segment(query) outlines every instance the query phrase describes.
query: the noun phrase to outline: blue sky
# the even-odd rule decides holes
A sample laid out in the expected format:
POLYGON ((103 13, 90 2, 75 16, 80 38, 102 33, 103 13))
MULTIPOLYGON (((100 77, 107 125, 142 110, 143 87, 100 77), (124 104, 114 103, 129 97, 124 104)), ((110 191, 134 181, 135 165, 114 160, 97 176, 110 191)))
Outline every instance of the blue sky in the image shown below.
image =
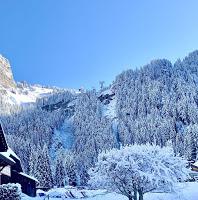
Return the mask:
POLYGON ((10 60, 16 81, 25 80, 28 82, 63 87, 76 88, 83 87, 87 88, 98 87, 98 82, 104 80, 107 84, 111 83, 117 74, 126 69, 139 67, 156 58, 166 58, 174 62, 178 58, 182 58, 190 52, 198 48, 198 0, 126 0, 0 0, 0 52, 10 60))

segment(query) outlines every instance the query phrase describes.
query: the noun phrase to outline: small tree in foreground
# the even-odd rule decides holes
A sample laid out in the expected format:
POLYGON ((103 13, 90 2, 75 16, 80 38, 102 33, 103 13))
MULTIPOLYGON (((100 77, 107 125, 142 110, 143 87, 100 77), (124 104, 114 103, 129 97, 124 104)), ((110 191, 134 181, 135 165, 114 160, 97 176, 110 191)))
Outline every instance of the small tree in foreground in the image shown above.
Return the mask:
POLYGON ((159 190, 169 192, 173 191, 174 187, 174 183, 187 179, 188 171, 185 166, 185 162, 182 158, 175 156, 171 148, 166 147, 162 148, 158 146, 144 145, 133 145, 124 147, 119 150, 117 149, 113 149, 108 152, 100 154, 97 162, 94 168, 90 169, 89 173, 90 175, 90 179, 89 183, 94 187, 101 188, 105 188, 111 191, 115 191, 120 193, 126 196, 131 200, 136 200, 139 196, 139 200, 143 200, 143 194, 155 190, 159 190))
POLYGON ((3 200, 21 200, 21 185, 17 184, 13 184, 9 183, 9 184, 0 185, 0 199, 3 200))

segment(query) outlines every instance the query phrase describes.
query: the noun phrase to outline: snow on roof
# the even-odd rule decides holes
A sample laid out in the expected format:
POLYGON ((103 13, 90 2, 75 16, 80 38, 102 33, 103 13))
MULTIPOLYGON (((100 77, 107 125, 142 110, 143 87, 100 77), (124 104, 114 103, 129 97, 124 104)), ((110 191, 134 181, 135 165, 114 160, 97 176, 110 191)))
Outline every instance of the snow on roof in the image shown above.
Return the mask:
POLYGON ((193 164, 191 165, 198 167, 198 161, 197 161, 193 164))
POLYGON ((102 91, 100 95, 108 95, 106 94, 111 95, 114 93, 111 88, 106 90, 103 91, 103 93, 102 91))
POLYGON ((7 158, 8 159, 15 163, 15 161, 10 157, 11 155, 15 157, 16 159, 20 160, 20 158, 14 153, 12 149, 8 147, 8 150, 5 152, 0 152, 0 154, 7 158))
POLYGON ((45 195, 46 192, 40 189, 37 189, 36 192, 37 194, 42 193, 44 193, 45 195))
POLYGON ((19 173, 19 174, 33 180, 37 182, 39 182, 37 179, 22 172, 19 173))
POLYGON ((0 155, 7 159, 8 160, 13 164, 15 164, 15 161, 11 158, 10 157, 10 153, 8 152, 0 152, 0 155))
POLYGON ((9 154, 14 156, 16 159, 20 160, 20 158, 14 153, 12 149, 8 147, 8 149, 7 153, 9 153, 9 154))
POLYGON ((16 159, 20 161, 20 159, 10 147, 7 148, 9 149, 5 152, 0 152, 0 156, 1 155, 12 163, 15 164, 16 163, 13 158, 10 157, 12 156, 16 159))

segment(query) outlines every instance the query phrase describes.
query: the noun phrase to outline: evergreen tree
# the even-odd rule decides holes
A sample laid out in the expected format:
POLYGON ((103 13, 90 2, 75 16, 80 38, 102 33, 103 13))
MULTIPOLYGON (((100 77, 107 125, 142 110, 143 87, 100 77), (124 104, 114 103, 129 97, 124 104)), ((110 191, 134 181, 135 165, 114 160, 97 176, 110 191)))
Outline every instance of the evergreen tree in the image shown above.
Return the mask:
POLYGON ((50 160, 48 152, 48 149, 46 145, 45 144, 42 150, 38 156, 38 158, 35 169, 36 170, 35 175, 39 182, 41 187, 51 188, 53 185, 52 173, 51 169, 50 160))
POLYGON ((54 184, 58 187, 63 187, 65 184, 66 175, 65 170, 63 163, 63 157, 61 156, 64 156, 60 154, 58 158, 57 157, 56 166, 54 180, 54 184))

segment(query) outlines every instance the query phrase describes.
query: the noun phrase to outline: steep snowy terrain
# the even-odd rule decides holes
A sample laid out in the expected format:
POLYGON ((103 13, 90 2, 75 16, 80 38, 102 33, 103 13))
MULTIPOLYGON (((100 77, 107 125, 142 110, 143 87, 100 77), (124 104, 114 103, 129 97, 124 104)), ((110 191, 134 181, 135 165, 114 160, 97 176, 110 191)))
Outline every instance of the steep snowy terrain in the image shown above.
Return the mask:
POLYGON ((51 94, 55 91, 55 89, 44 87, 37 85, 32 85, 32 86, 25 83, 20 83, 16 84, 15 79, 14 81, 12 70, 9 62, 7 59, 0 55, 0 97, 2 102, 3 100, 6 104, 15 105, 22 105, 36 102, 37 99, 51 94))
POLYGON ((22 83, 16 83, 14 79, 11 67, 9 61, 1 55, 0 56, 0 97, 1 101, 3 101, 7 104, 19 106, 27 105, 28 104, 35 103, 38 99, 52 95, 54 93, 61 91, 69 91, 72 93, 78 93, 79 91, 72 89, 63 89, 52 87, 47 87, 39 85, 31 85, 24 82, 22 83))
POLYGON ((102 112, 103 116, 107 116, 108 118, 112 118, 112 119, 116 118, 116 100, 115 93, 114 93, 112 88, 108 89, 107 89, 102 92, 101 93, 98 98, 101 101, 102 105, 102 112))
POLYGON ((21 83, 17 83, 16 86, 17 87, 7 88, 0 86, 0 96, 3 100, 5 102, 8 104, 13 105, 20 106, 24 106, 29 104, 36 103, 37 100, 48 97, 57 93, 65 91, 68 91, 74 94, 76 94, 80 92, 74 89, 63 89, 52 87, 47 87, 39 85, 32 85, 21 83))
POLYGON ((17 87, 16 89, 10 89, 6 90, 6 92, 7 94, 3 97, 6 98, 6 102, 11 104, 12 105, 22 105, 31 103, 35 103, 37 99, 48 96, 54 92, 54 90, 50 88, 47 88, 39 86, 33 85, 34 86, 29 86, 21 88, 17 87))
POLYGON ((16 84, 14 80, 10 64, 8 60, 1 55, 0 56, 0 89, 1 87, 1 86, 5 88, 15 88, 16 84))

